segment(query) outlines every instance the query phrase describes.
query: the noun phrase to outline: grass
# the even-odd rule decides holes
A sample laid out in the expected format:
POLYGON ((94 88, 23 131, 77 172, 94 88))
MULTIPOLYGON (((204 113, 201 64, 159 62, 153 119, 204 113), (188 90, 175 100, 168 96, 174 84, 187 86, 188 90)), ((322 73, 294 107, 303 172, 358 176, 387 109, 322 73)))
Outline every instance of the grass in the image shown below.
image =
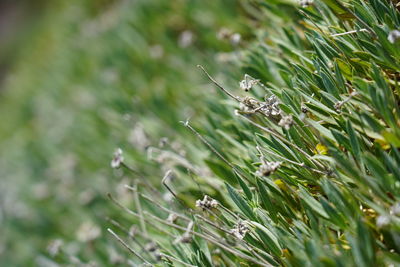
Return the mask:
MULTIPOLYGON (((115 14, 127 19, 92 40, 93 49, 87 49, 87 38, 66 46, 72 49, 54 70, 54 77, 43 80, 43 97, 59 92, 53 86, 87 88, 96 95, 93 106, 83 103, 79 114, 69 123, 79 126, 77 132, 73 126, 58 143, 47 141, 54 129, 58 135, 62 124, 51 127, 37 126, 38 133, 45 132, 43 142, 26 142, 33 132, 23 131, 9 137, 14 142, 24 140, 30 151, 21 169, 7 163, 14 172, 30 171, 29 177, 47 176, 46 185, 54 190, 57 202, 26 201, 31 205, 38 204, 36 212, 56 220, 51 231, 44 230, 50 237, 39 234, 26 244, 41 243, 48 238, 61 238, 66 242, 58 253, 40 253, 39 262, 95 262, 100 265, 115 264, 147 264, 162 266, 393 266, 399 265, 399 195, 400 135, 399 86, 400 42, 388 38, 393 30, 400 28, 400 13, 396 2, 372 0, 368 2, 357 0, 342 2, 331 0, 316 1, 305 5, 290 1, 260 1, 231 5, 222 2, 211 6, 195 1, 183 6, 189 8, 185 12, 169 2, 151 1, 132 4, 137 13, 132 22, 127 6, 116 5, 115 14), (68 191, 63 183, 47 184, 50 179, 71 170, 70 164, 61 169, 47 163, 60 172, 44 171, 42 159, 49 159, 65 148, 72 148, 80 163, 71 176, 75 189, 68 191), (176 47, 177 31, 184 32, 176 12, 188 15, 188 25, 197 25, 195 47, 186 50, 176 47), (243 35, 238 46, 217 40, 214 29, 228 26, 243 35), (158 62, 143 54, 146 47, 156 54, 161 52, 153 42, 157 32, 167 55, 158 62), (108 154, 118 146, 123 150, 114 160, 120 164, 112 179, 105 169, 111 158, 108 154), (95 196, 84 205, 72 203, 83 187, 95 196), (98 76, 100 66, 109 66, 114 65, 114 76, 108 83, 98 76), (71 76, 56 78, 63 65, 71 76), (81 222, 77 238, 70 234, 81 222), (234 52, 220 54, 217 61, 213 53, 230 50, 234 52), (149 15, 153 14, 150 24, 141 25, 149 15), (101 41, 107 41, 107 46, 95 46, 101 41), (214 21, 206 16, 212 9, 214 21), (62 198, 62 192, 73 195, 62 198), (63 207, 68 212, 56 213, 63 207), (109 200, 102 198, 107 192, 109 200)), ((26 229, 14 213, 11 245, 22 246, 16 231, 26 229)), ((42 120, 59 121, 48 105, 42 120)), ((74 101, 60 118, 77 111, 74 101)), ((65 92, 52 104, 58 107, 65 102, 65 92)), ((33 77, 26 80, 31 85, 33 77)))

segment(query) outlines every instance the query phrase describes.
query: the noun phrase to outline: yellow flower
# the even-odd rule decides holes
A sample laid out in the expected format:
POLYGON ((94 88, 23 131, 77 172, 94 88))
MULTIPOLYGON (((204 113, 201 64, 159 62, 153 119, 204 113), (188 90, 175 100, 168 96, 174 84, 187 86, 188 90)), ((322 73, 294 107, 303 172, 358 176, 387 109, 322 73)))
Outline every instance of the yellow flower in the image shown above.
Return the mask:
POLYGON ((320 143, 319 143, 316 145, 316 149, 314 151, 315 155, 316 154, 326 155, 328 151, 327 147, 320 143))

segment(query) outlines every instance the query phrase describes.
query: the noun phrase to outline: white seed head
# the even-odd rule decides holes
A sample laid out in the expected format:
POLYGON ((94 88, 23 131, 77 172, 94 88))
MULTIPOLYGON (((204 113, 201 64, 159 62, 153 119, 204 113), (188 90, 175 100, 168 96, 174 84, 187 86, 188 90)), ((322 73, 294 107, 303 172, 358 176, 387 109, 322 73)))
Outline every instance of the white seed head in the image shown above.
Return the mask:
POLYGON ((389 33, 388 37, 388 41, 393 44, 398 40, 400 39, 400 31, 398 30, 393 30, 389 33))
POLYGON ((235 33, 231 35, 230 40, 231 44, 235 46, 239 44, 241 40, 241 35, 239 33, 235 33))
POLYGON ((251 90, 253 86, 257 84, 260 81, 258 80, 252 79, 249 75, 245 74, 243 80, 239 82, 239 85, 241 89, 247 92, 247 91, 251 90))
POLYGON ((196 201, 196 207, 199 207, 203 209, 204 210, 208 209, 215 208, 219 205, 218 201, 212 198, 207 195, 205 195, 203 199, 204 200, 200 200, 200 199, 196 201))
POLYGON ((246 221, 240 221, 242 222, 238 222, 233 229, 230 230, 231 233, 237 238, 241 240, 243 240, 243 239, 250 230, 248 226, 248 222, 246 221))
POLYGON ((299 4, 302 8, 306 8, 312 5, 314 1, 312 0, 299 0, 299 4))
POLYGON ((124 152, 119 148, 118 147, 114 153, 114 156, 111 162, 111 167, 114 168, 119 168, 121 164, 124 160, 124 158, 122 154, 124 152))
POLYGON ((396 216, 400 216, 400 203, 398 202, 394 204, 391 208, 391 213, 396 216))
POLYGON ((278 125, 287 130, 291 127, 293 123, 293 119, 292 115, 287 115, 289 116, 282 116, 281 120, 279 121, 278 125))
POLYGON ((376 223, 377 227, 380 228, 381 228, 388 225, 390 222, 390 217, 387 215, 381 215, 377 218, 376 223))
POLYGON ((282 162, 269 162, 265 161, 263 157, 262 156, 261 162, 262 160, 262 163, 258 170, 257 170, 256 174, 259 176, 268 176, 273 173, 280 167, 281 163, 282 162))

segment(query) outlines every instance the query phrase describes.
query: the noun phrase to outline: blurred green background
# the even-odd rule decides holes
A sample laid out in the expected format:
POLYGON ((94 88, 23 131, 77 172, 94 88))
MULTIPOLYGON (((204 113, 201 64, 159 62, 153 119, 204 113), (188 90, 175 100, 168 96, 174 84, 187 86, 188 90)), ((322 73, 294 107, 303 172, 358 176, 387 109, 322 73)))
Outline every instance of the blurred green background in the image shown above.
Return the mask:
POLYGON ((0 177, 0 266, 55 266, 62 264, 104 266, 118 263, 115 242, 105 233, 107 216, 118 215, 106 197, 107 192, 117 193, 123 198, 124 192, 120 186, 132 177, 120 170, 113 170, 109 167, 113 152, 118 146, 124 149, 126 161, 151 181, 158 185, 162 172, 156 164, 148 161, 145 150, 148 145, 157 145, 161 137, 168 137, 177 148, 194 139, 178 122, 190 117, 201 120, 199 112, 205 109, 204 104, 215 91, 205 85, 204 75, 196 68, 197 63, 204 65, 216 75, 217 71, 226 71, 234 66, 241 54, 239 49, 249 37, 247 26, 239 19, 243 7, 234 0, 86 0, 42 1, 2 1, 0 7, 0 177), (63 252, 52 258, 61 243, 63 252), (231 37, 235 33, 241 33, 241 40, 231 37))

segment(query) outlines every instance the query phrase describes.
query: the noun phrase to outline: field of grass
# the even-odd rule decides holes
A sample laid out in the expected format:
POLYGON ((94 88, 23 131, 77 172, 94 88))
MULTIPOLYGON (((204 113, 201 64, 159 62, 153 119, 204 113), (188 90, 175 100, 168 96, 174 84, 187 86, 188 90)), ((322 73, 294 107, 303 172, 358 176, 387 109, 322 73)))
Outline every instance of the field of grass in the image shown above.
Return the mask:
POLYGON ((0 202, 0 266, 53 266, 64 265, 113 266, 136 266, 140 264, 160 266, 397 266, 400 262, 400 129, 400 74, 400 14, 398 1, 374 0, 338 0, 208 1, 193 0, 83 1, 73 0, 49 4, 19 45, 1 92, 0 119, 0 202))

